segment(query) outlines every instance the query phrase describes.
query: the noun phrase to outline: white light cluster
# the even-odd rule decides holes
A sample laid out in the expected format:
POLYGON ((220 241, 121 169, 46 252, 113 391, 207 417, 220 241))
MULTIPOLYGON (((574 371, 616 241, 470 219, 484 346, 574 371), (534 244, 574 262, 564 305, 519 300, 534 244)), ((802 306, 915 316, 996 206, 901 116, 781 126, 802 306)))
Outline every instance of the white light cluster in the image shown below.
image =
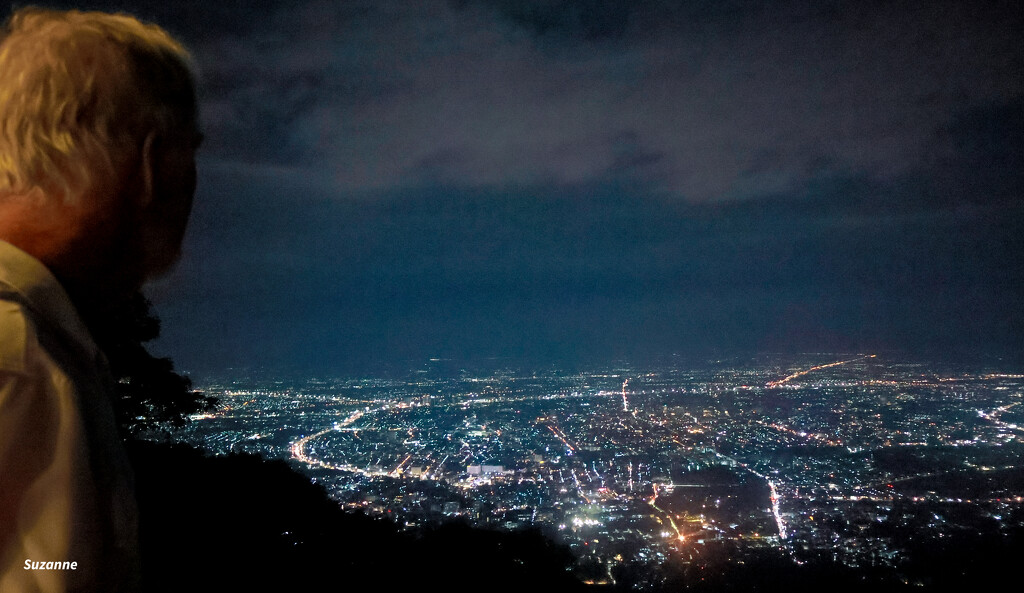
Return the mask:
POLYGON ((601 522, 591 518, 586 518, 574 517, 572 520, 572 524, 576 527, 589 526, 593 526, 602 525, 601 522))

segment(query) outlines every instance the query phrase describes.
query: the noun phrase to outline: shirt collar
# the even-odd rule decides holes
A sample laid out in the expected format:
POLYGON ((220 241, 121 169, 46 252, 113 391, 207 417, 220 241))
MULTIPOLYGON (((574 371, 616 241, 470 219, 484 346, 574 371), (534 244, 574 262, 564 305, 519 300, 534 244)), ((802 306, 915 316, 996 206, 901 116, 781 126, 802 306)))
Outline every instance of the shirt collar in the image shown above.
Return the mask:
POLYGON ((48 269, 37 259, 18 248, 0 239, 0 288, 7 287, 21 296, 25 304, 42 322, 63 333, 90 354, 97 355, 99 351, 89 332, 64 288, 48 269))

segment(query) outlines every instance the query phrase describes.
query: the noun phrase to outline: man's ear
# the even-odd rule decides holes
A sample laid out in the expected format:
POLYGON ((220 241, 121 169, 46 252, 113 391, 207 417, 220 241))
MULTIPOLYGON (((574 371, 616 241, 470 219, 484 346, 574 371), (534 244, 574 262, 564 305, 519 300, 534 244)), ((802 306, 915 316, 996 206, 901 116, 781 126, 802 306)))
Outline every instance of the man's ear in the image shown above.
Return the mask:
POLYGON ((159 148, 159 142, 156 131, 150 131, 147 135, 143 143, 140 162, 140 175, 141 185, 139 189, 141 194, 138 197, 138 205, 142 207, 149 206, 155 198, 156 179, 158 174, 156 169, 158 160, 157 152, 159 148))

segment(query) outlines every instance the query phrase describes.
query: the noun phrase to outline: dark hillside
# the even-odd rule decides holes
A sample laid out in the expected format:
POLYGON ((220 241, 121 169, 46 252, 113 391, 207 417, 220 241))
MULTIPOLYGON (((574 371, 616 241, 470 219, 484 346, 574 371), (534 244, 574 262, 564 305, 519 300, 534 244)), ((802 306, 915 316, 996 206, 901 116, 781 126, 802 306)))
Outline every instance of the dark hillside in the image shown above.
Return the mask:
POLYGON ((537 532, 497 532, 453 524, 415 534, 400 532, 394 523, 342 511, 324 491, 280 461, 266 461, 253 455, 208 456, 189 446, 138 442, 130 444, 130 454, 135 465, 140 517, 140 532, 146 592, 212 591, 322 591, 397 590, 404 587, 453 586, 472 583, 490 590, 532 590, 542 583, 545 590, 574 591, 584 588, 568 571, 572 555, 537 532))

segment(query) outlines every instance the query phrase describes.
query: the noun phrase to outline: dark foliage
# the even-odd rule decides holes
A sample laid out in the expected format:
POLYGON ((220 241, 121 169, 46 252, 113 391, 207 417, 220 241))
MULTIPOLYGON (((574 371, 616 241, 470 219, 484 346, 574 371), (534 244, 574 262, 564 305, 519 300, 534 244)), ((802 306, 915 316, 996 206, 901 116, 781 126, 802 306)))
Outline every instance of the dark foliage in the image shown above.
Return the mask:
POLYGON ((159 320, 151 313, 149 301, 140 293, 116 307, 109 306, 86 317, 87 321, 96 320, 89 324, 97 343, 107 356, 116 384, 117 398, 114 404, 118 424, 124 436, 131 437, 168 431, 183 426, 189 415, 213 409, 217 400, 193 390, 191 380, 174 372, 173 363, 169 358, 157 358, 148 353, 143 344, 156 338, 159 333, 159 320))

